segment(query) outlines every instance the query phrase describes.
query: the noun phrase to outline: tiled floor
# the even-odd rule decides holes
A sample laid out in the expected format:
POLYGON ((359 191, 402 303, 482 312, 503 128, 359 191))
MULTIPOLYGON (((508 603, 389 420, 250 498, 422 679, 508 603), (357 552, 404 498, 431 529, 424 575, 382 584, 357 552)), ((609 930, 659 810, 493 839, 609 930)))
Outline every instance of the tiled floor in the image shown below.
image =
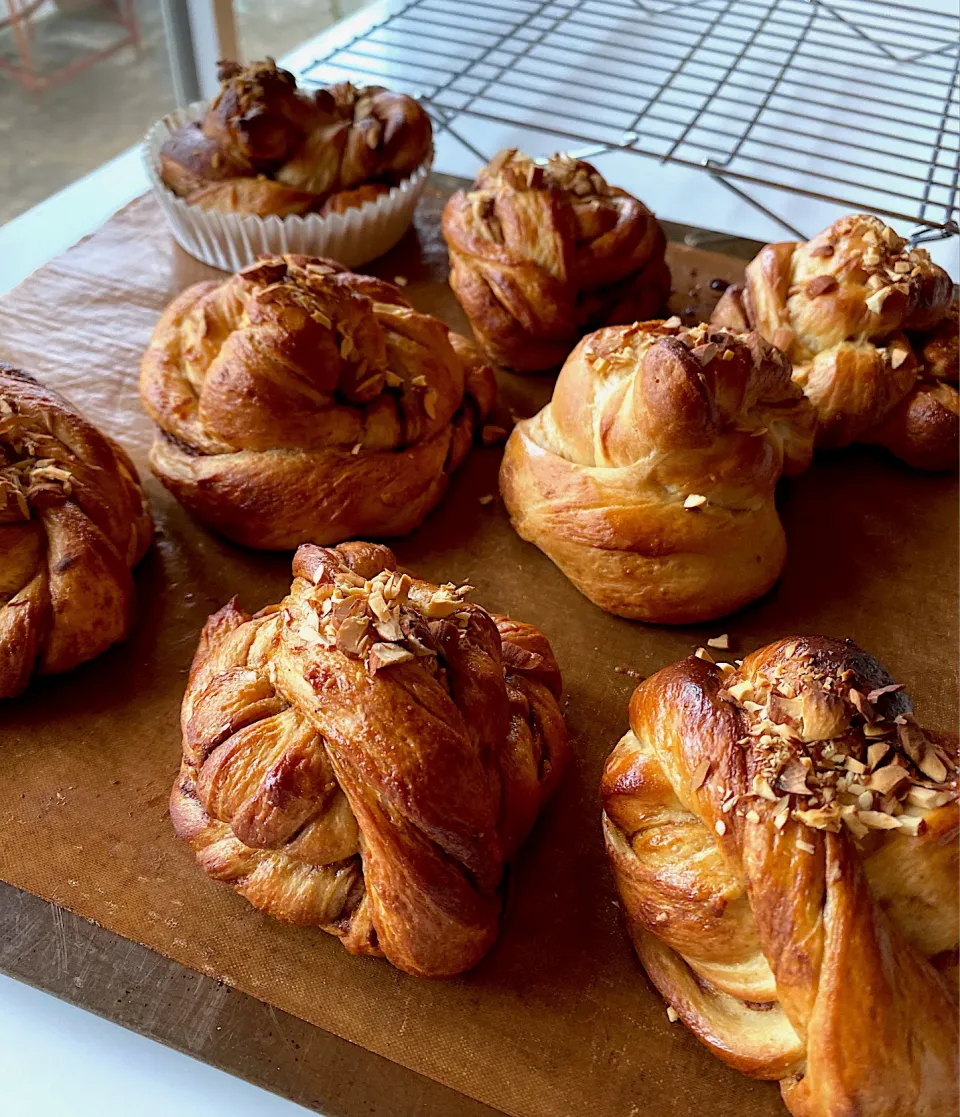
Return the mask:
MULTIPOLYGON (((136 7, 142 35, 142 48, 138 54, 130 46, 69 81, 39 94, 27 92, 5 74, 0 77, 0 226, 138 142, 149 126, 174 106, 159 0, 137 0, 136 7)), ((242 50, 246 57, 280 56, 368 2, 364 0, 237 0, 236 9, 242 50)), ((117 28, 93 2, 77 14, 67 17, 56 12, 33 22, 33 46, 40 68, 61 66, 88 50, 102 48, 118 36, 117 28)), ((10 31, 0 32, 0 58, 15 59, 10 31)))

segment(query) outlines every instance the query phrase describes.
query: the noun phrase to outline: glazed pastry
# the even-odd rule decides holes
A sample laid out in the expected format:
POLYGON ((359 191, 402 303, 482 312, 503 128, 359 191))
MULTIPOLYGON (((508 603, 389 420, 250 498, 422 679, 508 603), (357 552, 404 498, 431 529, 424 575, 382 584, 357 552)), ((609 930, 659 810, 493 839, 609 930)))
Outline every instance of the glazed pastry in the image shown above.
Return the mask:
POLYGON ((664 259, 666 237, 650 210, 624 190, 609 185, 591 164, 559 154, 542 166, 513 150, 503 150, 479 174, 471 190, 454 193, 445 207, 442 226, 450 257, 450 284, 470 321, 478 341, 491 359, 515 371, 528 372, 558 368, 584 333, 606 324, 626 323, 655 317, 665 304, 670 291, 670 274, 664 259))
POLYGON ((748 656, 739 667, 691 657, 651 676, 636 689, 630 703, 630 728, 607 762, 602 784, 604 833, 628 928, 648 975, 677 1016, 719 1057, 747 1075, 778 1081, 788 1109, 798 1117, 938 1117, 957 1111, 958 790, 956 737, 925 731, 916 723, 908 695, 871 656, 848 641, 806 637, 780 640, 748 656))
POLYGON ((814 417, 782 354, 755 334, 737 334, 704 326, 688 329, 673 320, 605 328, 585 338, 565 362, 549 404, 534 417, 518 423, 507 442, 499 479, 503 499, 517 533, 543 550, 589 599, 610 613, 657 623, 686 623, 726 614, 765 593, 779 576, 787 552, 784 534, 773 499, 779 477, 802 472, 811 459, 814 417))
POLYGON ((285 921, 320 928, 338 937, 350 953, 380 955, 415 976, 450 976, 476 965, 497 937, 505 862, 515 855, 560 775, 566 752, 566 731, 558 703, 562 681, 548 641, 532 626, 489 614, 464 599, 470 587, 437 586, 398 572, 394 556, 386 547, 354 542, 331 550, 307 544, 296 551, 292 590, 282 602, 250 617, 233 601, 208 620, 194 660, 182 709, 183 764, 171 798, 170 813, 177 834, 189 841, 206 873, 230 884, 257 908, 285 921))
POLYGON ((153 526, 134 466, 122 449, 83 418, 66 399, 28 375, 0 361, 0 698, 15 696, 25 688, 33 674, 63 673, 94 657, 127 635, 133 619, 135 592, 131 568, 142 558, 152 539, 153 526))
POLYGON ((396 287, 381 280, 348 272, 335 262, 302 256, 266 257, 223 282, 207 281, 187 289, 166 309, 156 328, 142 364, 141 397, 158 429, 150 461, 160 480, 193 514, 232 540, 261 549, 290 549, 303 542, 334 543, 357 535, 400 536, 414 529, 442 497, 449 475, 467 454, 476 424, 489 412, 497 392, 494 378, 471 344, 431 316, 415 312, 396 287))
POLYGON ((720 300, 711 321, 722 328, 755 329, 785 352, 793 363, 794 377, 818 412, 817 445, 840 448, 856 441, 883 445, 915 468, 941 470, 957 466, 960 423, 958 399, 957 307, 950 278, 922 249, 913 249, 876 216, 856 215, 842 218, 809 242, 767 245, 747 268, 745 287, 731 287, 720 300))
POLYGON ((410 176, 428 157, 432 148, 432 127, 428 116, 412 98, 377 87, 356 87, 346 81, 308 95, 297 88, 295 77, 269 60, 242 66, 234 62, 220 63, 221 90, 202 121, 190 123, 171 135, 160 150, 161 176, 167 187, 190 204, 224 213, 287 216, 322 210, 338 212, 372 198, 373 193, 355 194, 359 187, 378 185, 384 190, 410 176))

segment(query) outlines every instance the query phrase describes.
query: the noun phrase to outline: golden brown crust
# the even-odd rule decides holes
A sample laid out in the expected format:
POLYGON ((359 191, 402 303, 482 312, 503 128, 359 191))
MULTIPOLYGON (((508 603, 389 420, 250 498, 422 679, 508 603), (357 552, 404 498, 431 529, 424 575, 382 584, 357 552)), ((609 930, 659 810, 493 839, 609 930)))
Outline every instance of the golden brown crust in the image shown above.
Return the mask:
POLYGON ((785 555, 785 540, 773 499, 779 477, 806 469, 812 450, 813 416, 782 355, 755 334, 738 335, 702 326, 688 330, 673 320, 606 328, 584 338, 562 368, 551 402, 537 415, 516 425, 507 443, 499 480, 503 499, 517 533, 539 546, 594 603, 618 615, 661 623, 685 623, 725 614, 759 596, 777 580, 785 555))
POLYGON ((158 430, 150 462, 162 482, 197 516, 236 542, 265 549, 287 549, 304 542, 334 543, 357 535, 399 536, 415 528, 440 499, 450 475, 468 451, 475 428, 492 406, 497 391, 492 371, 479 358, 474 347, 435 318, 415 311, 391 283, 347 271, 335 262, 302 256, 266 257, 225 281, 196 284, 173 301, 159 321, 142 364, 141 397, 158 430))
POLYGON ((160 150, 161 176, 166 185, 190 204, 224 213, 283 216, 321 210, 325 202, 343 194, 336 213, 375 196, 371 190, 360 201, 350 200, 352 192, 366 184, 382 193, 411 175, 431 153, 432 131, 429 117, 412 98, 377 87, 358 87, 342 82, 308 95, 298 90, 294 76, 269 60, 245 65, 221 63, 221 90, 202 121, 187 125, 171 135, 160 150))
POLYGON ((320 212, 323 217, 335 213, 344 213, 353 208, 358 208, 377 199, 390 190, 388 186, 381 184, 367 184, 348 190, 340 191, 329 196, 321 208, 320 212))
POLYGON ((443 232, 450 254, 450 283, 466 313, 481 346, 492 359, 516 371, 529 372, 558 367, 584 333, 599 326, 648 319, 660 312, 670 291, 670 274, 664 259, 666 241, 662 230, 646 206, 623 190, 609 186, 590 164, 564 156, 554 156, 542 167, 513 150, 503 150, 479 174, 471 191, 459 191, 450 198, 443 213, 443 232))
POLYGON ((142 557, 152 538, 153 525, 134 466, 120 446, 99 432, 61 396, 28 375, 0 362, 0 698, 16 695, 26 687, 33 673, 62 673, 94 657, 126 635, 132 622, 135 593, 131 569, 142 557))
POLYGON ((938 381, 957 379, 957 311, 949 276, 921 249, 914 249, 875 216, 857 215, 842 218, 808 242, 767 245, 747 268, 746 287, 727 290, 711 319, 719 327, 756 329, 791 358, 795 376, 818 413, 818 445, 838 448, 857 441, 882 444, 915 468, 946 469, 956 465, 959 421, 949 403, 950 394, 932 390, 938 381))
POLYGON ((210 876, 229 882, 256 907, 284 920, 320 928, 339 937, 350 952, 384 955, 397 967, 420 976, 449 976, 475 965, 497 937, 504 863, 525 839, 562 769, 568 745, 559 706, 560 676, 547 639, 530 626, 488 614, 465 601, 466 588, 432 585, 399 573, 392 552, 381 546, 355 542, 332 549, 304 545, 295 555, 293 586, 284 601, 251 617, 232 602, 207 621, 192 666, 182 711, 183 765, 171 797, 171 819, 210 876))
POLYGON ((942 974, 944 956, 956 956, 958 944, 958 790, 956 737, 926 732, 916 724, 907 692, 870 656, 849 642, 803 636, 778 641, 749 655, 739 667, 692 657, 657 673, 638 687, 630 702, 630 729, 608 759, 601 787, 606 841, 628 926, 644 967, 676 1013, 719 1056, 748 1075, 779 1080, 788 1109, 798 1117, 885 1117, 903 1112, 931 1117, 957 1110, 957 995, 942 974))

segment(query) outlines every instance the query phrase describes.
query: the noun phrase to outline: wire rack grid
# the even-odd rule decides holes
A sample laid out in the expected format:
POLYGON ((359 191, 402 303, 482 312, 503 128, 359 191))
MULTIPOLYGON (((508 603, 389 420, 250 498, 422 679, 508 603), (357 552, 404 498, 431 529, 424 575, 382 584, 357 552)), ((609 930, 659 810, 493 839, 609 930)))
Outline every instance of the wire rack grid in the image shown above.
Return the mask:
POLYGON ((303 81, 320 86, 336 80, 385 83, 418 96, 434 119, 484 161, 494 153, 477 150, 470 138, 470 118, 533 129, 567 143, 587 145, 598 151, 623 150, 702 170, 783 224, 787 224, 749 194, 751 187, 774 187, 854 208, 869 209, 919 226, 918 240, 958 234, 958 180, 960 176, 960 15, 877 0, 436 0, 399 0, 373 25, 333 46, 302 69, 303 81))

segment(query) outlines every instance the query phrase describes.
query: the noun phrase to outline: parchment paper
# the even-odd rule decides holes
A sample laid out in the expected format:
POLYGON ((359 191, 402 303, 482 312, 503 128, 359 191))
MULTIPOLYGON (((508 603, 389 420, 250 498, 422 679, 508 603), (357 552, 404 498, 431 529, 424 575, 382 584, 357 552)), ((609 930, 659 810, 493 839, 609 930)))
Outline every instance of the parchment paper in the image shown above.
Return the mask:
MULTIPOLYGON (((289 583, 289 556, 246 552, 196 526, 152 477, 146 482, 158 528, 156 544, 137 573, 140 617, 132 639, 70 675, 36 682, 23 698, 0 705, 0 877, 516 1117, 668 1117, 706 1111, 717 1117, 754 1117, 784 1113, 776 1087, 751 1081, 724 1067, 667 1015, 626 942, 602 848, 597 787, 604 759, 623 731, 634 679, 617 668, 648 674, 726 630, 737 655, 791 631, 851 636, 881 659, 911 689, 922 723, 945 727, 956 721, 956 481, 912 472, 878 450, 822 454, 810 472, 782 488, 781 503, 790 549, 785 576, 771 595, 728 620, 682 630, 650 627, 609 617, 588 603, 543 555, 514 536, 499 501, 482 507, 477 498, 495 492, 500 449, 476 450, 424 527, 395 546, 401 562, 435 580, 472 583, 477 602, 539 625, 550 636, 563 671, 575 763, 513 870, 501 940, 477 970, 457 980, 430 982, 407 977, 381 960, 353 958, 324 933, 285 926, 256 912, 229 888, 208 880, 171 830, 165 804, 180 758, 177 718, 185 676, 203 619, 236 592, 249 610, 279 599, 289 583)), ((174 248, 155 202, 145 197, 0 300, 0 356, 52 383, 127 447, 144 473, 151 432, 136 400, 139 358, 161 308, 185 284, 213 273, 174 248)), ((463 316, 445 283, 446 255, 437 227, 444 191, 432 187, 420 209, 416 231, 373 270, 389 279, 404 274, 413 303, 463 329, 463 316)), ((676 309, 703 315, 718 297, 709 280, 740 277, 743 261, 671 244, 676 309)), ((529 415, 548 398, 552 381, 502 376, 502 409, 529 415)))

